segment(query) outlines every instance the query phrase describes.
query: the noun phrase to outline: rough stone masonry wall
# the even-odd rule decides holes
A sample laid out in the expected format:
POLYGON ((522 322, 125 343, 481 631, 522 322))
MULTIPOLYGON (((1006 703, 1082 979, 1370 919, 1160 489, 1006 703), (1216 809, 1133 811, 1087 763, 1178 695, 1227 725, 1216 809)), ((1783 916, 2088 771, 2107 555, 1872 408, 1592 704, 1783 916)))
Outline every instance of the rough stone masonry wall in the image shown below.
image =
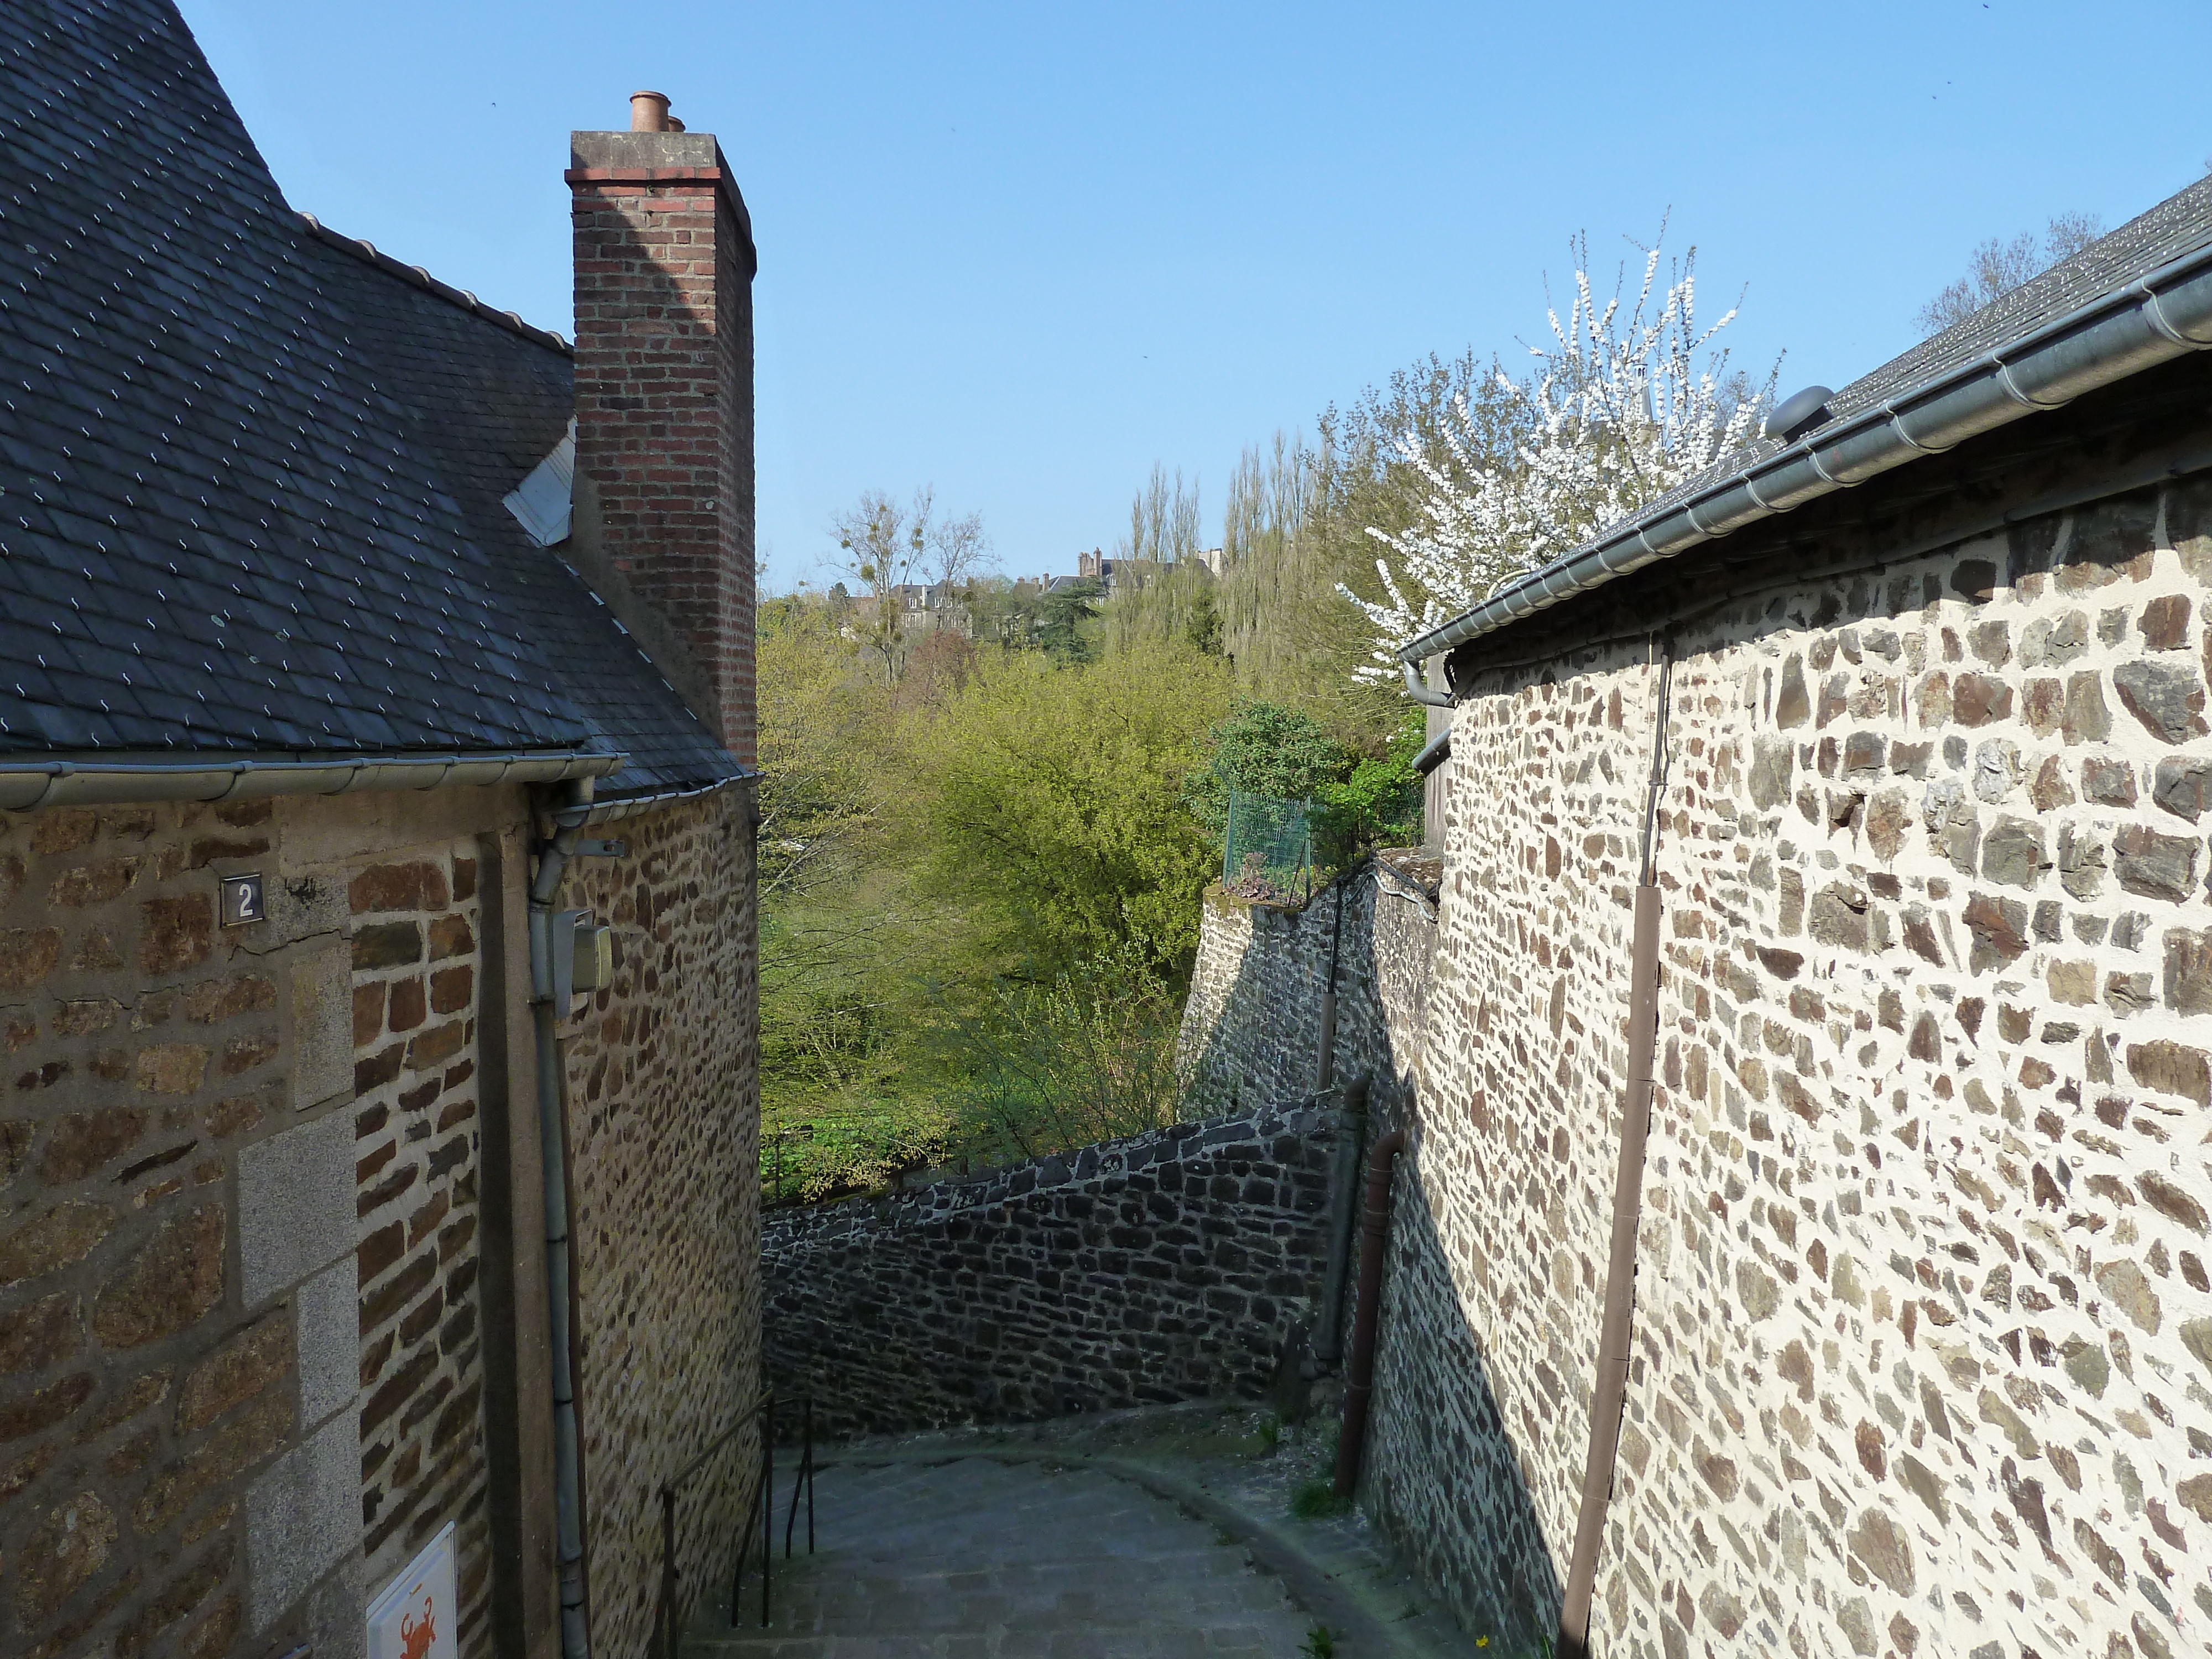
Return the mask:
MULTIPOLYGON (((1345 937, 1339 949, 1340 970, 1362 963, 1370 908, 1368 883, 1341 879, 1323 888, 1300 910, 1255 902, 1215 886, 1207 888, 1198 957, 1178 1037, 1178 1066, 1190 1082, 1194 1097, 1222 1112, 1247 1111, 1297 1100, 1318 1087, 1321 1005, 1340 899, 1343 902, 1345 937)), ((1348 1036, 1371 1029, 1374 1022, 1340 1017, 1340 1030, 1348 1036)))
POLYGON ((276 872, 277 811, 269 802, 0 814, 0 1650, 33 1659, 73 1654, 220 1656, 252 1644, 282 1648, 315 1634, 316 1610, 294 1606, 356 1537, 351 1125, 343 892, 308 874, 271 884, 271 921, 247 929, 216 926, 216 878, 242 870, 276 872))
MULTIPOLYGON (((2203 477, 2031 522, 1863 577, 1759 594, 1694 626, 1679 641, 1659 859, 1664 912, 1658 1083, 1644 1187, 1628 1413, 1598 1575, 1597 1651, 2018 1656, 2197 1654, 2212 1642, 2212 921, 2206 841, 2212 487, 2203 477)), ((1370 1501, 1480 1627, 1534 1629, 1552 1620, 1574 1524, 1618 1139, 1634 846, 1656 677, 1626 646, 1485 677, 1455 713, 1442 927, 1384 1331, 1370 1501)))
MULTIPOLYGON (((642 1659, 651 1642, 660 1585, 659 1488, 756 1401, 761 1376, 756 941, 750 792, 744 786, 626 818, 599 832, 628 840, 628 857, 572 865, 563 903, 589 907, 615 930, 616 983, 589 996, 566 1032, 576 1261, 582 1307, 580 1391, 586 1500, 591 1524, 593 1650, 616 1659, 642 1659)), ((678 1511, 681 1582, 696 1595, 729 1578, 757 1444, 743 1434, 684 1488, 678 1511)))
POLYGON ((960 1182, 770 1215, 763 1237, 769 1375, 779 1388, 813 1395, 817 1433, 885 1431, 1039 1417, 1211 1395, 1258 1393, 1272 1378, 1292 1326, 1314 1320, 1328 1258, 1330 1161, 1346 1125, 1334 1115, 1301 1106, 1169 1127, 960 1182))
POLYGON ((476 839, 391 852, 348 876, 358 1224, 362 1518, 367 1584, 384 1586, 449 1519, 457 1522, 458 1638, 464 1654, 488 1650, 484 1605, 490 1591, 477 1251, 479 1120, 476 1073, 480 920, 476 839))
POLYGON ((1195 1097, 1224 1112, 1287 1104, 1312 1092, 1318 1079, 1322 1011, 1334 944, 1338 1002, 1334 1077, 1340 1085, 1364 1073, 1375 1084, 1377 1104, 1409 1075, 1416 1051, 1407 1035, 1416 1027, 1386 1018, 1385 1002, 1403 1004, 1409 1019, 1423 984, 1434 936, 1436 864, 1414 852, 1387 851, 1326 885, 1300 910, 1255 902, 1215 887, 1208 888, 1191 989, 1178 1032, 1178 1063, 1195 1097))

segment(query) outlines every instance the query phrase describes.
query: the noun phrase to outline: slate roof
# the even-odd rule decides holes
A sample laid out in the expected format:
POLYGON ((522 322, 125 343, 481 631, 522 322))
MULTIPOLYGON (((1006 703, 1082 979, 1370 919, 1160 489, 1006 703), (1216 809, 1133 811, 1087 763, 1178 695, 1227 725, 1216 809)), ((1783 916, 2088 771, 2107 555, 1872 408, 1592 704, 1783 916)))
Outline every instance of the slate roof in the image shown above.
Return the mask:
MULTIPOLYGON (((2212 242, 2212 176, 2171 197, 2021 286, 1838 390, 1828 399, 1829 422, 1840 421, 1905 398, 1942 376, 2212 242)), ((1786 445, 1763 437, 1736 450, 1647 507, 1632 523, 1655 520, 1684 501, 1781 451, 1786 445)), ((1626 523, 1606 532, 1609 537, 1628 527, 1626 523)))
MULTIPOLYGON (((1547 564, 1508 580, 1480 604, 1406 643, 1398 653, 1409 663, 1524 618, 1574 604, 1623 573, 1726 536, 1762 520, 1746 507, 1789 511, 1760 493, 1761 483, 1804 501, 1808 475, 1834 483, 1817 458, 1831 440, 1860 485, 1928 450, 1902 422, 1979 382, 1995 384, 2001 360, 2006 380, 2039 349, 2086 341, 2105 384, 2166 358, 2180 337, 2160 310, 2180 294, 2202 308, 2212 240, 2212 178, 2183 190, 2014 290, 1828 397, 1824 419, 1789 443, 1761 438, 1739 448, 1628 518, 1547 564), (1849 445, 1886 428, 1896 434, 1887 455, 1850 454, 1849 445), (2144 299, 2154 276, 2158 303, 2144 299), (1718 511, 1711 528, 1698 514, 1718 511)), ((2082 364, 2071 362, 2065 375, 2081 391, 2082 364)))
POLYGON ((501 501, 560 439, 573 410, 573 364, 556 342, 312 225, 289 209, 181 20, 167 0, 10 0, 0 15, 0 760, 88 751, 337 754, 619 749, 631 757, 602 793, 697 786, 740 770, 555 550, 537 549, 501 501))

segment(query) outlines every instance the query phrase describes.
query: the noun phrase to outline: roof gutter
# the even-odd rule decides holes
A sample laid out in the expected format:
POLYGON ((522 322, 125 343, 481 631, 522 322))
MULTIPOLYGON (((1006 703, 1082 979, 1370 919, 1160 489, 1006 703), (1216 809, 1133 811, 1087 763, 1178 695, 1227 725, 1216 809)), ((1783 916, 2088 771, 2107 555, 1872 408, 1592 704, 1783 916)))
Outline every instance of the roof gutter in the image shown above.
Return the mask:
POLYGON ((1401 663, 1406 695, 1413 702, 1432 707, 1450 707, 1455 700, 1448 690, 1433 690, 1427 685, 1420 671, 1419 659, 1408 656, 1401 663))
POLYGON ((1510 584, 1479 606, 1400 649, 1412 684, 1412 665, 1642 568, 1961 443, 2033 412, 2050 409, 2195 350, 2212 349, 2212 246, 2199 249, 1876 408, 1827 426, 1656 516, 1632 522, 1510 584))
POLYGON ((426 790, 447 786, 538 783, 606 776, 625 764, 625 754, 603 751, 550 751, 483 755, 394 756, 313 760, 250 755, 217 760, 130 762, 108 758, 24 761, 0 758, 0 810, 29 812, 54 806, 180 800, 207 802, 288 795, 331 795, 375 790, 426 790))
POLYGON ((552 813, 553 823, 561 830, 579 829, 621 820, 641 812, 702 797, 738 783, 757 781, 763 775, 757 770, 746 769, 702 786, 673 789, 569 806, 552 813))

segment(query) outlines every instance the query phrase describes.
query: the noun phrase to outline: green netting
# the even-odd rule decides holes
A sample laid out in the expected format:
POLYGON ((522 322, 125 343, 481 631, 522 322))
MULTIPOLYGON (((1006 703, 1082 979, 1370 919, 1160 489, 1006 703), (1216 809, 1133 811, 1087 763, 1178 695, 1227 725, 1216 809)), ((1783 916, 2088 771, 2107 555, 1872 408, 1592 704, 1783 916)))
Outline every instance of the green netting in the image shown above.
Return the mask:
POLYGON ((1275 903, 1304 904, 1310 895, 1312 857, 1309 800, 1264 797, 1231 789, 1228 793, 1222 883, 1225 888, 1243 897, 1275 903))

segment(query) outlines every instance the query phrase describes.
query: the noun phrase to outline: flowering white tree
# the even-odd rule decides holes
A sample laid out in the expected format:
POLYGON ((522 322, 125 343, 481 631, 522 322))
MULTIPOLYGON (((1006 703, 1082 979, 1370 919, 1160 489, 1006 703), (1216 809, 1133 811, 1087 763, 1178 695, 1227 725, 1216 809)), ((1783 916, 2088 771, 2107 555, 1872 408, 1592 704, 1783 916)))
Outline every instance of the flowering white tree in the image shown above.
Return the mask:
POLYGON ((1620 292, 1601 303, 1592 291, 1586 239, 1577 238, 1574 301, 1566 319, 1548 310, 1552 346, 1529 348, 1540 367, 1525 381, 1495 370, 1504 407, 1478 423, 1464 395, 1456 398, 1441 432, 1446 455, 1434 453, 1413 432, 1400 434, 1395 450, 1427 483, 1416 524, 1401 533, 1366 529, 1398 556, 1376 559, 1383 599, 1364 599, 1341 584, 1337 591, 1366 614, 1375 643, 1371 659, 1353 674, 1373 684, 1398 678, 1398 648, 1479 604, 1511 578, 1553 561, 1657 499, 1747 440, 1763 399, 1725 372, 1727 352, 1706 349, 1735 310, 1700 333, 1694 318, 1694 249, 1686 256, 1654 308, 1661 257, 1656 243, 1649 249, 1633 305, 1625 307, 1620 292), (1485 438, 1498 429, 1511 434, 1503 444, 1485 438))

